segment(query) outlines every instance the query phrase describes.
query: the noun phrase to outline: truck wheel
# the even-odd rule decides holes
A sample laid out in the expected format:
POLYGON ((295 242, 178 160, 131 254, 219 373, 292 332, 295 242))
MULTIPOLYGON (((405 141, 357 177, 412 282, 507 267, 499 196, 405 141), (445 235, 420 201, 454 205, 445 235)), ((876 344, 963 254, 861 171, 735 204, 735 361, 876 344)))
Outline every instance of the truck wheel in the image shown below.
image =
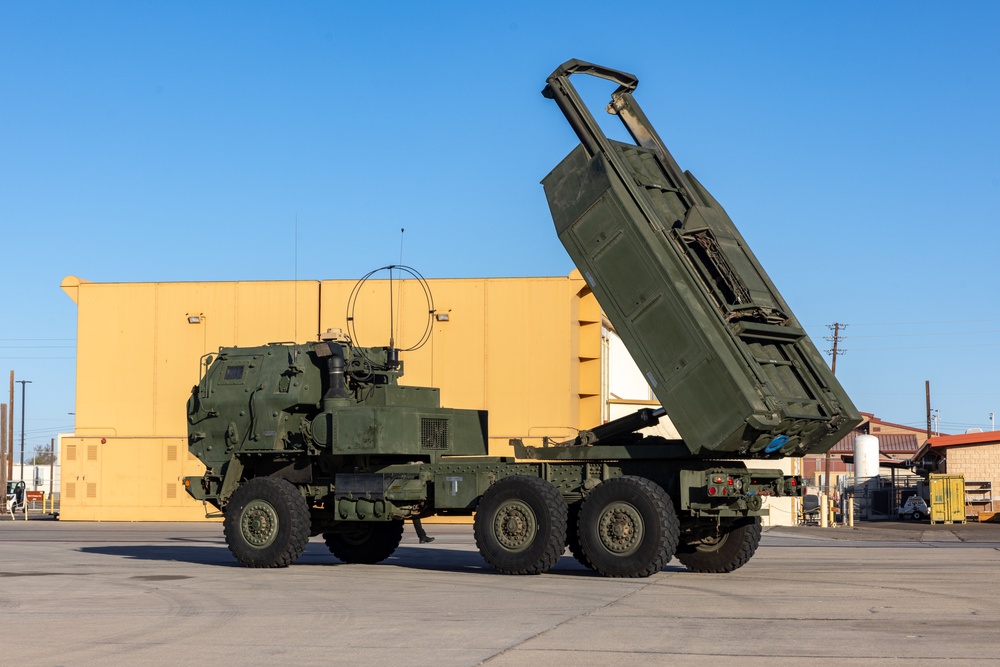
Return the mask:
POLYGON ((345 563, 354 564, 374 564, 390 558, 402 540, 404 521, 390 521, 388 522, 352 522, 346 530, 324 533, 323 536, 326 544, 333 555, 345 563))
POLYGON ((748 562, 758 547, 761 535, 761 521, 759 517, 750 517, 740 519, 723 528, 724 532, 719 536, 705 537, 683 543, 678 547, 677 558, 691 571, 707 573, 726 573, 734 571, 748 562))
POLYGON ((593 565, 589 561, 584 553, 580 544, 578 528, 579 512, 582 501, 576 501, 568 507, 568 515, 566 545, 576 561, 588 569, 593 569, 593 565))
POLYGON ((504 478, 489 487, 481 498, 474 517, 474 533, 477 546, 483 558, 499 572, 505 574, 538 574, 546 572, 558 561, 565 549, 567 517, 567 504, 552 484, 540 478, 517 475, 504 478))
POLYGON ((914 521, 921 521, 924 517, 923 513, 921 511, 917 510, 917 511, 912 512, 911 516, 914 521))
POLYGON ((286 567, 295 561, 304 550, 309 537, 310 523, 309 507, 305 499, 291 482, 278 478, 260 477, 249 480, 235 490, 224 510, 224 534, 230 550, 239 562, 248 567, 265 568, 286 567))
POLYGON ((678 520, 670 497, 660 486, 648 479, 630 476, 607 479, 598 485, 582 503, 578 521, 578 538, 584 555, 591 567, 602 575, 612 577, 647 577, 661 570, 670 560, 677 546, 679 531, 678 520))

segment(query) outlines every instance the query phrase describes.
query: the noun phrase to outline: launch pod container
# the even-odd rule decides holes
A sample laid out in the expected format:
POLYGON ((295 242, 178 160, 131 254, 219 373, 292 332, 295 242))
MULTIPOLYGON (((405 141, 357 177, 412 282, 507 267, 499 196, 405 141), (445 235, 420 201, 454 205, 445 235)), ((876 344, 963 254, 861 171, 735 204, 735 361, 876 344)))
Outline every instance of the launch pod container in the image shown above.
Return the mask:
POLYGON ((862 418, 725 211, 691 173, 682 171, 632 96, 638 82, 634 75, 571 59, 549 77, 543 93, 557 103, 582 142, 542 181, 558 235, 693 455, 768 458, 826 452, 858 423, 862 418), (606 111, 619 117, 635 143, 613 141, 606 136, 569 80, 573 74, 587 74, 617 83, 606 111))

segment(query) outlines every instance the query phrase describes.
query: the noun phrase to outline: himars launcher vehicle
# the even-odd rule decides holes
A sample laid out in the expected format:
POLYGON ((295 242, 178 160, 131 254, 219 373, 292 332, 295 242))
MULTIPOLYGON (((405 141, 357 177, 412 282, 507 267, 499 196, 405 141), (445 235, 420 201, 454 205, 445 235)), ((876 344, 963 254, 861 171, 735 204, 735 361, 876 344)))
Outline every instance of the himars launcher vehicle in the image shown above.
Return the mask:
POLYGON ((400 542, 405 520, 436 515, 473 515, 476 544, 486 561, 503 574, 537 574, 551 569, 567 547, 579 562, 606 576, 649 577, 675 557, 694 572, 729 572, 748 562, 759 544, 764 497, 802 495, 802 479, 733 459, 767 459, 825 452, 860 421, 859 414, 720 205, 690 173, 682 172, 632 97, 638 79, 629 74, 574 60, 554 71, 542 93, 556 101, 582 142, 543 181, 556 231, 683 439, 674 441, 637 433, 656 422, 664 410, 646 410, 581 433, 575 440, 539 449, 513 441, 516 458, 488 456, 486 412, 441 408, 437 389, 399 385, 403 367, 396 348, 360 348, 344 335, 306 344, 220 349, 188 401, 190 451, 206 465, 205 475, 184 480, 188 493, 222 511, 226 541, 237 560, 250 567, 282 567, 296 561, 311 535, 322 534, 333 555, 348 563, 376 563, 389 557, 400 542), (588 74, 617 83, 607 110, 622 121, 635 143, 614 142, 605 136, 569 81, 573 74, 588 74))

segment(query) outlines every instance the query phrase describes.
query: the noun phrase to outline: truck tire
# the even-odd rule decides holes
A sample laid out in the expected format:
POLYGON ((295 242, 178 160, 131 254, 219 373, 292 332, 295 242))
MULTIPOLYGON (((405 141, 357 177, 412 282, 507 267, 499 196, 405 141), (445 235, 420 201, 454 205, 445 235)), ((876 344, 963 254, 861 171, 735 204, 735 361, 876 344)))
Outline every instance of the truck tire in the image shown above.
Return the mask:
POLYGON ((568 506, 568 516, 566 545, 574 559, 583 566, 589 569, 593 569, 593 565, 589 561, 584 553, 580 544, 578 528, 579 512, 582 501, 577 501, 568 506))
POLYGON ((260 477, 249 480, 236 489, 224 509, 224 534, 230 550, 239 562, 248 567, 261 568, 287 567, 301 555, 308 541, 310 528, 310 514, 307 502, 294 485, 283 479, 268 477, 260 477))
POLYGON ((911 513, 911 518, 915 521, 922 521, 924 517, 923 513, 921 511, 917 510, 911 513))
POLYGON ((540 574, 548 571, 559 559, 565 550, 567 517, 567 506, 564 499, 551 483, 540 478, 518 475, 501 479, 488 488, 481 498, 474 517, 474 532, 476 544, 483 558, 499 572, 505 574, 540 574))
POLYGON ((584 557, 591 568, 605 576, 614 577, 647 577, 661 570, 670 560, 677 546, 679 534, 679 523, 669 495, 653 481, 641 477, 623 476, 606 480, 597 486, 582 502, 578 522, 578 537, 584 557))
POLYGON ((748 562, 754 554, 759 544, 761 533, 761 521, 759 517, 740 518, 729 525, 729 529, 718 537, 704 538, 683 543, 678 547, 677 556, 681 563, 692 571, 706 573, 726 573, 734 571, 748 562))
POLYGON ((402 540, 404 521, 390 521, 388 522, 353 522, 343 531, 323 533, 325 543, 333 555, 345 563, 352 564, 374 564, 390 558, 402 540))

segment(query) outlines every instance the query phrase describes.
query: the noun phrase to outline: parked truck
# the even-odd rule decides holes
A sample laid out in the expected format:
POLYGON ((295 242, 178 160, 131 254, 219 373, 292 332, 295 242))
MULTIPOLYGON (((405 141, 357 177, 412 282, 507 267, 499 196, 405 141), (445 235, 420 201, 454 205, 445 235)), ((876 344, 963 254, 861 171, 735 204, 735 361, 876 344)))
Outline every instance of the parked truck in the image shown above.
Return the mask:
POLYGON ((26 485, 24 481, 16 480, 9 480, 6 484, 6 488, 4 512, 12 516, 17 512, 26 513, 27 503, 27 496, 26 485))
POLYGON ((566 442, 538 448, 513 440, 514 457, 488 455, 487 412, 441 407, 438 389, 402 385, 403 363, 396 347, 361 347, 338 331, 311 343, 222 348, 204 363, 205 372, 188 400, 189 449, 206 467, 205 475, 185 478, 187 493, 221 512, 226 540, 235 558, 248 567, 284 567, 298 559, 311 535, 321 535, 333 555, 348 563, 377 563, 389 557, 400 543, 405 521, 436 515, 472 515, 475 541, 484 559, 502 574, 536 574, 548 571, 568 549, 581 564, 609 577, 645 577, 659 571, 674 557, 694 572, 729 572, 745 564, 757 550, 768 497, 801 497, 803 479, 753 462, 825 452, 860 422, 859 414, 721 206, 690 173, 681 171, 631 95, 639 82, 630 74, 573 59, 549 76, 543 94, 557 103, 581 142, 543 181, 557 233, 662 405, 595 427, 566 442), (607 110, 623 122, 635 142, 612 141, 601 130, 569 80, 580 73, 617 83, 607 110), (676 441, 640 433, 667 413, 682 437, 676 441))

